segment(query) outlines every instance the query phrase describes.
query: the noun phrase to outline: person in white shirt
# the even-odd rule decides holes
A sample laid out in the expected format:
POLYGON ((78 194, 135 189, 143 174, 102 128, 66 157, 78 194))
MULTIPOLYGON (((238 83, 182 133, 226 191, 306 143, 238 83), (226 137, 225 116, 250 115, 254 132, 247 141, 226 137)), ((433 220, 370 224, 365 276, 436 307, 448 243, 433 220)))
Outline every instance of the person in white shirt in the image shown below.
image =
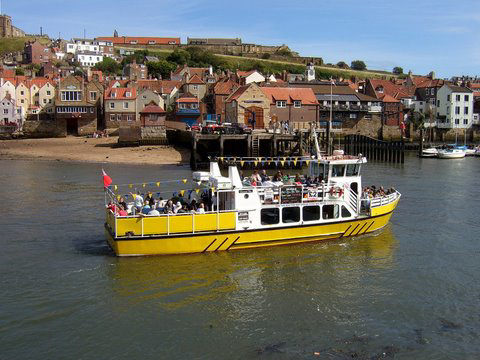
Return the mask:
POLYGON ((137 192, 137 194, 134 194, 130 193, 132 196, 134 200, 135 207, 136 207, 138 211, 141 211, 142 206, 143 208, 144 202, 143 198, 140 194, 140 192, 137 192))
POLYGON ((204 213, 205 213, 205 208, 203 203, 200 203, 200 204, 196 212, 201 214, 204 213))
POLYGON ((154 209, 152 210, 148 213, 148 216, 159 216, 160 214, 160 212, 158 210, 154 209))

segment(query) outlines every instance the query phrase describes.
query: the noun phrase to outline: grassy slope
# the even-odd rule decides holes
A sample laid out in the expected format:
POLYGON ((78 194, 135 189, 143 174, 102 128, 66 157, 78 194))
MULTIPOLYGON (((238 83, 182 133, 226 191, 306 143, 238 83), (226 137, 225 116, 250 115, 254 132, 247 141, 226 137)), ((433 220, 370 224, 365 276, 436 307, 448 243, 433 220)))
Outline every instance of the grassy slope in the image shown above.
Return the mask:
POLYGON ((0 39, 0 54, 4 54, 18 51, 22 52, 24 48, 24 44, 28 41, 33 41, 31 40, 38 39, 42 44, 46 45, 50 43, 50 40, 46 38, 39 38, 28 36, 23 37, 5 38, 0 39))
MULTIPOLYGON (((369 78, 396 77, 394 74, 386 72, 378 72, 366 70, 367 71, 360 71, 349 69, 340 69, 327 66, 315 66, 317 72, 317 76, 326 79, 330 77, 343 78, 348 78, 355 76, 361 79, 369 78)), ((239 68, 245 67, 245 65, 255 62, 264 62, 271 65, 274 64, 276 68, 280 65, 304 67, 304 65, 294 62, 264 59, 220 54, 216 54, 230 64, 234 65, 239 68)), ((154 49, 148 48, 149 52, 155 53, 160 57, 165 58, 173 50, 159 49, 154 49)), ((139 50, 139 48, 120 47, 131 51, 139 50)))

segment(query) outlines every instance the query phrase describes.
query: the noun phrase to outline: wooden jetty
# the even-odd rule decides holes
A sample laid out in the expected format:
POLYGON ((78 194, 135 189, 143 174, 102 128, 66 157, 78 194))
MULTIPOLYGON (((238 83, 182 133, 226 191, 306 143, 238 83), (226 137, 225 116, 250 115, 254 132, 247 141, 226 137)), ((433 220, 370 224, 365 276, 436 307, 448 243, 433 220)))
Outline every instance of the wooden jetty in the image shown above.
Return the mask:
POLYGON ((404 153, 405 151, 405 141, 388 142, 361 135, 347 135, 344 139, 345 154, 356 155, 361 153, 365 157, 370 161, 381 161, 389 163, 399 163, 403 164, 405 159, 404 153))

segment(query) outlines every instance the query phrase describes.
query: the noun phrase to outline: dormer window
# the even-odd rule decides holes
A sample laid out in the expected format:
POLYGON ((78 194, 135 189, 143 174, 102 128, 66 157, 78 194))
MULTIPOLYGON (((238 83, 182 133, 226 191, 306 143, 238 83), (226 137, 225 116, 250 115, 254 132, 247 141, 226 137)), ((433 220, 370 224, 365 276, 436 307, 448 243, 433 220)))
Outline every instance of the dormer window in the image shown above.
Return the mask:
POLYGON ((286 108, 286 101, 276 101, 276 107, 279 108, 286 108))
POLYGON ((131 97, 131 92, 126 92, 126 97, 131 97))
POLYGON ((295 100, 294 103, 294 108, 301 108, 302 102, 299 100, 295 100))
POLYGON ((382 93, 384 92, 384 90, 383 86, 378 86, 376 89, 377 92, 382 93))
POLYGON ((111 95, 112 98, 116 98, 116 92, 112 92, 111 95))

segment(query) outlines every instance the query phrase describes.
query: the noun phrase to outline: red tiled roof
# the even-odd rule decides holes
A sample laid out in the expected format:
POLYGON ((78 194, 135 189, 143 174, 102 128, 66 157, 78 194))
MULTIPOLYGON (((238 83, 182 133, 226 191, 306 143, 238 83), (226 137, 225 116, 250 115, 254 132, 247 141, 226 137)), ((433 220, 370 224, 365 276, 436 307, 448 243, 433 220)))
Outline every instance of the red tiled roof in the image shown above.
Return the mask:
POLYGON ((218 95, 227 95, 231 94, 234 89, 238 87, 237 83, 231 80, 226 80, 228 81, 220 81, 216 83, 214 87, 213 92, 218 95))
POLYGON ((387 94, 385 94, 379 98, 384 102, 389 103, 397 103, 401 101, 399 100, 398 100, 391 96, 387 94))
POLYGON ((233 100, 236 100, 249 88, 250 84, 248 85, 242 86, 238 88, 228 97, 227 102, 229 102, 233 100))
POLYGON ((203 80, 197 75, 196 74, 194 75, 189 79, 187 83, 190 84, 205 84, 203 80))
POLYGON ((237 76, 241 78, 242 77, 246 77, 252 74, 258 70, 243 71, 237 70, 236 73, 237 76))
POLYGON ((144 113, 146 114, 151 113, 149 114, 161 113, 165 113, 165 111, 162 107, 155 105, 148 105, 139 113, 144 113))
POLYGON ((171 44, 180 45, 180 38, 176 38, 168 37, 170 38, 156 37, 131 37, 121 36, 119 37, 100 37, 95 40, 102 41, 111 41, 114 45, 131 44, 136 41, 136 44, 141 45, 162 45, 171 44), (153 44, 150 42, 156 42, 153 44))
POLYGON ((46 78, 42 77, 38 77, 30 80, 30 87, 34 85, 38 87, 38 88, 42 88, 44 86, 48 83, 53 86, 54 86, 54 84, 51 79, 46 78))
POLYGON ((410 97, 414 94, 411 92, 415 89, 409 89, 405 87, 395 84, 389 80, 369 79, 370 82, 375 92, 377 98, 380 99, 385 95, 389 95, 397 99, 405 98, 410 97), (383 94, 377 90, 379 87, 383 87, 383 94))
POLYGON ((4 68, 0 70, 0 73, 1 77, 7 78, 8 77, 14 77, 15 75, 15 70, 13 69, 6 69, 4 68))
POLYGON ((174 88, 180 88, 182 84, 182 81, 166 80, 138 80, 137 85, 138 89, 149 89, 156 92, 160 94, 171 93, 174 88))
POLYGON ((415 82, 417 88, 423 88, 442 87, 445 82, 444 80, 440 79, 435 79, 433 80, 429 78, 427 78, 420 81, 415 82))
POLYGON ((135 88, 109 88, 105 93, 105 99, 116 100, 135 100, 137 95, 136 90, 135 88), (130 96, 127 97, 127 92, 130 92, 130 96))
POLYGON ((261 90, 270 100, 272 104, 276 101, 281 100, 287 101, 287 104, 291 104, 295 101, 301 101, 305 105, 313 105, 318 104, 315 94, 311 88, 300 88, 278 87, 260 87, 261 90))
POLYGON ((129 81, 130 80, 110 80, 107 85, 107 88, 111 88, 117 83, 121 86, 123 87, 127 85, 129 81))
POLYGON ((176 100, 176 103, 196 103, 200 101, 195 97, 184 97, 176 100))

